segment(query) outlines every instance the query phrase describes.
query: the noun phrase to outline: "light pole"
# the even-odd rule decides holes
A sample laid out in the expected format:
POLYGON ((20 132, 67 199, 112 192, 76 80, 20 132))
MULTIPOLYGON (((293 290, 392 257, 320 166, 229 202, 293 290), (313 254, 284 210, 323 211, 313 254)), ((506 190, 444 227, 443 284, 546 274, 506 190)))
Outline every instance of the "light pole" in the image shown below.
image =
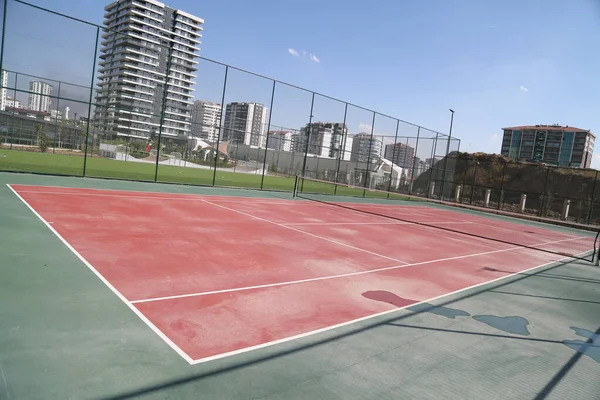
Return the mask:
POLYGON ((451 118, 449 132, 446 149, 446 153, 444 159, 444 166, 442 180, 441 190, 440 195, 442 201, 444 198, 444 188, 447 176, 447 170, 448 156, 450 149, 450 144, 452 136, 452 134, 453 120, 455 111, 451 109, 448 110, 451 112, 451 118))

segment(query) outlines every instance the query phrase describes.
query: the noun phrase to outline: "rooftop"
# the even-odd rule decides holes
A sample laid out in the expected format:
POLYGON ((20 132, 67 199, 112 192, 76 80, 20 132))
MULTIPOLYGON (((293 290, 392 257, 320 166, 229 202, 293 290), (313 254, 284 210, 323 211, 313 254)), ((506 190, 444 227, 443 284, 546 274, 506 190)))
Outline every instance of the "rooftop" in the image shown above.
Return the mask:
POLYGON ((519 126, 511 127, 506 127, 501 129, 506 130, 537 130, 560 131, 565 131, 574 132, 589 133, 595 137, 595 135, 589 130, 568 126, 563 126, 556 124, 550 125, 546 125, 540 124, 538 125, 519 126))

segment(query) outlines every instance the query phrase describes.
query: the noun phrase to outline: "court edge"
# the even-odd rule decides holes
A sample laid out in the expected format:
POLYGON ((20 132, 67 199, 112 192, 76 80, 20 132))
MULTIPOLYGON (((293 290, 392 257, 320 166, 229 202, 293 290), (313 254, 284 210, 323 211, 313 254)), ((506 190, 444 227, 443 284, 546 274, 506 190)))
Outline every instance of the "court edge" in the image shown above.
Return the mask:
MULTIPOLYGON (((386 311, 308 332, 293 336, 237 350, 199 359, 193 359, 171 340, 146 317, 107 280, 74 248, 9 184, 5 184, 27 207, 51 232, 55 234, 60 241, 72 252, 123 302, 156 334, 189 364, 194 365, 228 357, 264 348, 303 338, 364 321, 396 312, 403 311, 410 307, 425 303, 428 303, 449 296, 458 294, 462 292, 510 278, 514 276, 549 266, 571 258, 567 256, 557 260, 552 261, 524 270, 498 278, 451 292, 410 304, 406 306, 386 311)), ((590 250, 576 255, 576 257, 580 257, 591 252, 590 250)), ((216 205, 205 200, 203 200, 207 203, 216 205)))
POLYGON ((107 280, 74 248, 33 208, 22 196, 12 188, 10 184, 6 186, 14 193, 17 198, 21 200, 34 215, 41 220, 46 227, 82 262, 124 303, 156 334, 178 354, 191 365, 195 361, 190 357, 170 339, 133 305, 107 280))

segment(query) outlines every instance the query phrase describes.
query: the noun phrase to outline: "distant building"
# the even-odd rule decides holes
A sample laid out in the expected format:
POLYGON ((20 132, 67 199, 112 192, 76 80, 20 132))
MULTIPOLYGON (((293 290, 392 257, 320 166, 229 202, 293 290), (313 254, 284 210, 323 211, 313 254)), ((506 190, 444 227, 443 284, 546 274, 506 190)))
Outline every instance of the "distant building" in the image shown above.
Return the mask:
POLYGON ((308 154, 315 155, 322 157, 333 158, 341 157, 348 132, 347 126, 343 123, 321 122, 314 122, 305 126, 294 138, 293 150, 297 152, 305 152, 308 150, 308 154), (307 147, 307 139, 308 141, 308 149, 307 147))
POLYGON ((372 161, 380 157, 382 152, 383 142, 383 138, 366 133, 359 133, 353 137, 351 161, 366 162, 372 161))
POLYGON ((429 168, 426 162, 415 156, 414 161, 413 170, 411 174, 413 177, 417 177, 427 170, 429 168))
POLYGON ((7 97, 6 100, 5 105, 5 109, 12 108, 18 109, 22 109, 23 108, 21 103, 20 101, 16 99, 11 97, 7 97))
POLYGON ((410 173, 412 169, 414 162, 414 148, 404 143, 397 143, 393 144, 387 144, 385 147, 384 157, 392 162, 396 165, 405 169, 410 173))
POLYGON ((216 142, 219 134, 219 130, 221 122, 222 109, 222 105, 217 103, 201 100, 196 100, 192 106, 191 111, 191 122, 192 120, 191 133, 192 137, 200 138, 210 143, 216 142))
POLYGON ((343 149, 342 160, 349 161, 350 161, 352 153, 353 140, 353 136, 346 135, 345 138, 343 145, 343 149))
POLYGON ((28 109, 34 111, 45 112, 45 113, 49 112, 52 102, 50 96, 53 91, 53 86, 45 82, 41 81, 31 81, 29 87, 28 109))
POLYGON ((5 111, 7 106, 7 98, 8 76, 8 72, 6 71, 2 71, 1 74, 1 84, 2 88, 0 90, 0 111, 5 111))
POLYGON ((275 150, 284 151, 288 152, 292 151, 292 139, 293 133, 290 131, 282 131, 272 131, 268 132, 267 141, 267 148, 275 150))
POLYGON ((539 162, 564 167, 589 168, 591 164, 595 139, 595 135, 588 130, 573 127, 556 125, 537 125, 533 126, 522 126, 503 128, 504 134, 502 143, 501 154, 513 160, 539 162))
POLYGON ((226 105, 225 117, 223 129, 223 141, 231 140, 237 143, 242 143, 251 146, 264 148, 266 145, 266 124, 268 109, 259 103, 233 102, 226 105))
POLYGON ((62 113, 60 110, 52 109, 50 111, 50 115, 52 119, 58 120, 62 119, 62 113))

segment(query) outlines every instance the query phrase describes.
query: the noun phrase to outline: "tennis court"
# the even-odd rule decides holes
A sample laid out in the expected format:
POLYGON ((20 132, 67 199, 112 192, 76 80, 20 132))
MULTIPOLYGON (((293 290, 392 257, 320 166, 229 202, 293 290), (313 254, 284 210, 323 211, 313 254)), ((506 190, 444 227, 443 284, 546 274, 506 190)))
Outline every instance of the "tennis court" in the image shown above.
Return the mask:
MULTIPOLYGON (((301 342, 396 315, 404 310, 426 305, 507 279, 568 262, 593 267, 592 258, 597 245, 595 233, 452 209, 422 202, 334 197, 305 191, 294 198, 286 193, 260 197, 253 194, 221 195, 206 188, 203 193, 178 193, 161 191, 102 188, 25 183, 11 176, 6 185, 20 215, 38 219, 39 227, 63 243, 55 243, 75 255, 83 268, 87 267, 112 295, 137 316, 147 331, 163 342, 162 355, 167 348, 190 368, 220 360, 235 362, 237 357, 301 342)), ((156 345, 136 344, 151 358, 156 345)))

